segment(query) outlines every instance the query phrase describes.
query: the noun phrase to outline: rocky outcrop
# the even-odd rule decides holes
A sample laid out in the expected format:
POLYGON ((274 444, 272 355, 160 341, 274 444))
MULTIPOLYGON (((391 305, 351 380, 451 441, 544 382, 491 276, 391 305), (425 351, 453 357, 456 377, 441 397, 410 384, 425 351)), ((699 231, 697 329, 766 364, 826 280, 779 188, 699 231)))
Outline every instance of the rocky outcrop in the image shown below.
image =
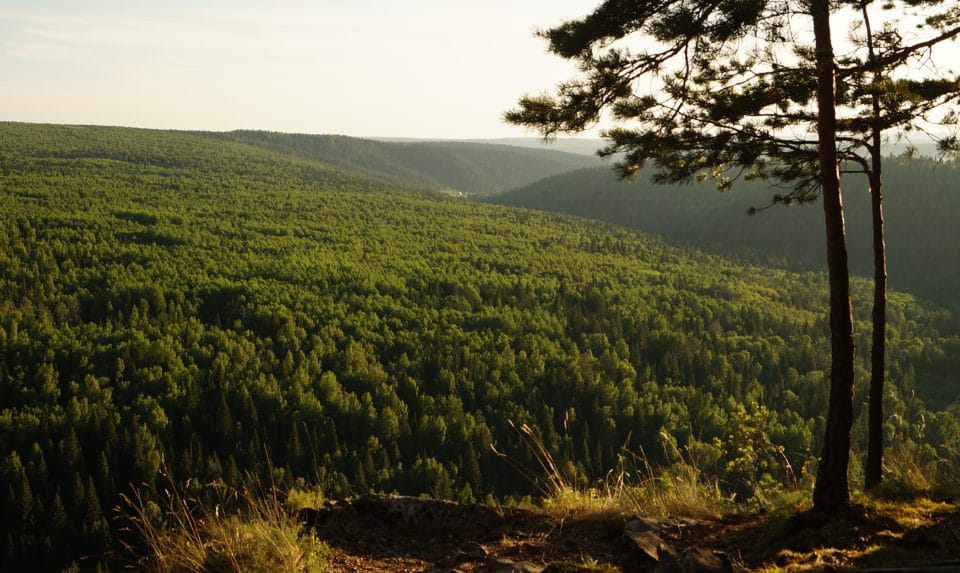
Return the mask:
MULTIPOLYGON (((354 499, 328 502, 321 508, 302 511, 302 518, 325 540, 333 546, 370 558, 388 560, 402 555, 407 570, 435 573, 577 573, 581 572, 672 573, 731 573, 738 570, 725 554, 696 547, 678 547, 674 542, 679 534, 704 523, 681 518, 663 519, 641 516, 626 521, 615 516, 607 519, 566 520, 526 510, 495 508, 479 504, 465 505, 429 499, 391 495, 366 495, 354 499), (422 564, 411 568, 410 562, 422 564)), ((341 570, 350 570, 350 563, 344 563, 341 570)))

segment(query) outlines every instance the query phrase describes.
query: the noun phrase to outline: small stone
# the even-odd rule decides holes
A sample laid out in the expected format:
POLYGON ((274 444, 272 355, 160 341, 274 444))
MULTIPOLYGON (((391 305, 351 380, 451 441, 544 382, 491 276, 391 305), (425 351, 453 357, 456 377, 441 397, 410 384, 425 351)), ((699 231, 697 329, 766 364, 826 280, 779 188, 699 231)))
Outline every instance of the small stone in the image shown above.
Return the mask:
POLYGON ((624 530, 630 532, 639 532, 644 533, 651 532, 658 533, 664 529, 664 521, 650 516, 636 516, 624 525, 624 530))
POLYGON ((474 573, 542 573, 545 568, 528 561, 515 562, 507 559, 492 559, 485 565, 474 569, 474 573))
POLYGON ((684 555, 683 562, 683 569, 686 571, 694 571, 700 573, 732 573, 733 569, 728 558, 725 556, 703 548, 693 548, 684 555))

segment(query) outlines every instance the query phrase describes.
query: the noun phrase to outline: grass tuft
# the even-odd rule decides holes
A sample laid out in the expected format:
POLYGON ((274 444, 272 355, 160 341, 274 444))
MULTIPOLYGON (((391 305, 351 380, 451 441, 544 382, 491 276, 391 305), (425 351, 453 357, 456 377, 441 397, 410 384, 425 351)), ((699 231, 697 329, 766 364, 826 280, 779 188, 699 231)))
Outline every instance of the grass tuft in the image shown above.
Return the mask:
MULTIPOLYGON (((236 493, 226 503, 211 505, 184 493, 178 488, 165 491, 165 507, 143 498, 139 492, 124 497, 127 517, 142 545, 128 548, 136 556, 136 566, 142 570, 160 573, 221 572, 280 572, 301 573, 321 571, 330 549, 311 532, 307 531, 286 506, 275 488, 265 491, 260 488, 236 493)), ((189 482, 182 490, 189 491, 189 482)))
POLYGON ((552 513, 601 516, 610 514, 629 515, 640 513, 660 517, 718 518, 733 507, 732 502, 723 496, 716 481, 707 480, 693 462, 680 456, 670 466, 655 468, 651 465, 645 455, 621 455, 619 469, 609 472, 604 479, 590 487, 577 487, 573 478, 561 470, 570 464, 558 464, 540 438, 525 424, 518 427, 511 421, 539 466, 535 469, 526 468, 503 454, 497 452, 540 488, 543 494, 543 508, 552 513))
POLYGON ((688 517, 702 519, 715 519, 732 509, 732 503, 722 495, 718 482, 704 479, 699 469, 689 462, 679 461, 667 467, 656 469, 646 464, 646 475, 635 484, 625 484, 619 492, 620 506, 630 513, 644 513, 660 517, 688 517))

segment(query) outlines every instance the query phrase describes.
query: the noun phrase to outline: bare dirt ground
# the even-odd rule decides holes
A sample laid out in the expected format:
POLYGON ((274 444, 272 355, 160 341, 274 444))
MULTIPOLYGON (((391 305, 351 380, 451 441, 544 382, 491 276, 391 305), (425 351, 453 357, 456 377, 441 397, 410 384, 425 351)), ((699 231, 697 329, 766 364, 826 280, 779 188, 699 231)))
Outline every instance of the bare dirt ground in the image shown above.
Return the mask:
POLYGON ((613 572, 762 571, 842 571, 846 570, 960 572, 960 505, 954 501, 907 500, 898 502, 878 502, 869 508, 855 507, 841 515, 829 517, 805 511, 782 519, 761 515, 734 515, 719 520, 659 519, 641 516, 597 515, 586 517, 549 515, 539 510, 504 509, 394 496, 365 496, 350 501, 330 502, 317 510, 304 510, 303 517, 333 549, 327 570, 339 572, 469 572, 473 573, 609 571, 613 572))

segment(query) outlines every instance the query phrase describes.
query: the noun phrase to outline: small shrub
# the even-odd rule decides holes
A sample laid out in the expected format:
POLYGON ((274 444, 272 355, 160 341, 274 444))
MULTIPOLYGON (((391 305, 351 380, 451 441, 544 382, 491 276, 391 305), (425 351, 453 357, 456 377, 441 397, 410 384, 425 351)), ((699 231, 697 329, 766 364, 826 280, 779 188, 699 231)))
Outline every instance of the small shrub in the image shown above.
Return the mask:
POLYGON ((286 496, 286 506, 289 511, 297 511, 308 508, 314 509, 322 506, 326 498, 323 492, 320 488, 309 488, 301 486, 295 487, 288 492, 286 496))

